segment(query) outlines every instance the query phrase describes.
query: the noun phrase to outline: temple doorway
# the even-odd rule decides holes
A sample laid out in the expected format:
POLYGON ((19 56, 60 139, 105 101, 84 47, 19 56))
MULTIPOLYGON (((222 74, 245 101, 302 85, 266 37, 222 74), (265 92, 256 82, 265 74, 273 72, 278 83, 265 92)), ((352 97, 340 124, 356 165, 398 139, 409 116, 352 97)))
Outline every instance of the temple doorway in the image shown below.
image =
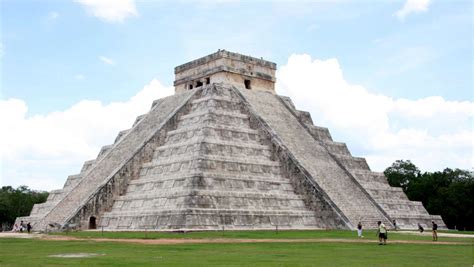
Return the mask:
POLYGON ((96 217, 92 216, 91 216, 89 220, 89 229, 95 229, 97 228, 96 221, 96 217))

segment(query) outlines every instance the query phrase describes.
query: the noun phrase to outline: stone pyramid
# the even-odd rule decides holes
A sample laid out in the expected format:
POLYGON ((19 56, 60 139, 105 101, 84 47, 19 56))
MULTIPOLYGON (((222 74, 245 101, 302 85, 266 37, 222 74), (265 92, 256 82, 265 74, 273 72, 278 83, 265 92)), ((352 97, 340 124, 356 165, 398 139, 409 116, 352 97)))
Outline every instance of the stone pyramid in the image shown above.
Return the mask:
POLYGON ((113 144, 102 148, 96 160, 86 162, 79 175, 69 176, 63 189, 52 191, 46 203, 35 205, 30 216, 16 219, 31 222, 36 230, 61 229, 68 227, 83 229, 101 228, 105 230, 184 230, 253 229, 353 229, 359 221, 367 228, 373 228, 379 220, 390 226, 394 219, 401 228, 416 228, 418 223, 428 225, 432 219, 445 226, 440 216, 429 215, 421 203, 408 200, 401 188, 390 187, 383 174, 370 171, 365 159, 352 156, 344 143, 333 142, 328 129, 313 125, 310 114, 296 109, 289 98, 276 95, 274 89, 276 64, 264 60, 220 50, 216 53, 176 67, 175 95, 155 101, 147 114, 139 116, 131 129, 120 132, 113 144))

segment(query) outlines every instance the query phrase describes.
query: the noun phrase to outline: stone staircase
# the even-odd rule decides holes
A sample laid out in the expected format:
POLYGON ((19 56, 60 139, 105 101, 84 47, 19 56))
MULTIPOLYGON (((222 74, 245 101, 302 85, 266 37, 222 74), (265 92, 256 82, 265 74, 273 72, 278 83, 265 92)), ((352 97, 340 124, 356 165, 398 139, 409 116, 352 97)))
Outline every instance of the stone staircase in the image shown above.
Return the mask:
MULTIPOLYGON (((309 174, 316 184, 321 188, 348 219, 350 223, 347 227, 354 228, 360 220, 368 228, 375 228, 378 220, 382 221, 387 225, 391 225, 389 218, 357 181, 328 150, 325 145, 315 139, 311 132, 315 132, 318 137, 324 140, 332 140, 327 129, 319 127, 305 127, 311 120, 309 113, 297 111, 289 99, 282 99, 278 96, 270 93, 235 88, 251 108, 254 115, 261 118, 273 134, 275 141, 285 147, 309 174)), ((358 168, 367 168, 366 160, 348 157, 344 161, 351 166, 358 168)), ((346 146, 339 143, 333 145, 332 150, 347 150, 346 146)))
POLYGON ((164 143, 154 151, 151 161, 143 164, 138 178, 130 181, 125 194, 116 198, 111 210, 102 215, 100 225, 105 229, 125 229, 129 230, 148 229, 176 229, 185 230, 200 229, 217 230, 222 228, 229 229, 286 229, 324 228, 328 224, 313 211, 307 208, 303 196, 296 194, 294 189, 288 178, 282 174, 280 162, 273 158, 269 141, 257 130, 250 127, 249 115, 244 112, 240 99, 228 89, 211 86, 204 89, 201 97, 192 101, 190 112, 180 117, 176 129, 168 132, 164 143))
MULTIPOLYGON (((38 230, 46 229, 48 225, 55 224, 63 227, 66 223, 82 224, 87 224, 76 220, 72 221, 73 218, 79 218, 79 220, 87 221, 87 213, 97 214, 102 207, 95 202, 94 210, 85 211, 84 208, 92 199, 99 197, 102 189, 114 176, 118 172, 129 163, 155 133, 160 131, 160 125, 164 125, 182 105, 186 103, 189 98, 195 92, 189 92, 177 96, 173 96, 159 100, 153 104, 152 110, 145 116, 139 116, 130 130, 121 131, 115 140, 114 144, 103 147, 100 151, 97 159, 85 162, 80 174, 69 177, 63 189, 54 191, 46 203, 41 204, 32 211, 31 217, 26 217, 25 219, 31 219, 34 228, 38 230), (155 107, 159 104, 160 108, 155 107)), ((110 194, 114 194, 117 192, 106 192, 110 194)))
MULTIPOLYGON (((376 172, 372 172, 364 158, 353 157, 344 143, 334 142, 327 128, 314 126, 309 112, 297 111, 290 99, 286 97, 281 97, 286 106, 295 112, 300 121, 304 124, 313 137, 324 145, 329 153, 334 156, 337 160, 357 181, 377 204, 381 208, 391 221, 396 220, 397 226, 403 229, 416 229, 419 223, 426 227, 431 225, 431 221, 436 221, 439 227, 446 227, 440 215, 430 215, 419 201, 410 201, 406 196, 401 188, 395 187, 391 187, 383 173, 376 172)), ((364 226, 377 218, 369 218, 365 217, 360 219, 364 226)))

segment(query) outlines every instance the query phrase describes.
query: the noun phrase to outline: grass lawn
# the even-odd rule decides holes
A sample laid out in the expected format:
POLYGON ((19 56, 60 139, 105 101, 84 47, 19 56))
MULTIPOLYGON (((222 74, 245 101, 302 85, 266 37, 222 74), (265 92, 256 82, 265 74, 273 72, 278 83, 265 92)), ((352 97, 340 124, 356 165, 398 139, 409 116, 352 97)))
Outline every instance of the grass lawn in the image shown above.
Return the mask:
POLYGON ((245 243, 223 244, 194 244, 158 245, 100 242, 86 240, 74 241, 58 241, 35 239, 22 239, 0 238, 0 266, 58 266, 73 265, 96 266, 104 265, 123 266, 258 266, 473 266, 473 244, 461 245, 405 244, 392 244, 381 246, 371 243, 245 243), (57 258, 49 256, 63 253, 96 253, 104 255, 87 258, 57 258))
MULTIPOLYGON (((292 230, 286 230, 284 231, 214 231, 192 232, 183 233, 169 232, 118 232, 84 231, 64 233, 55 233, 52 235, 65 235, 83 238, 111 238, 140 239, 149 239, 172 238, 182 239, 222 238, 262 239, 306 239, 325 238, 358 239, 356 231, 340 230, 317 230, 319 231, 309 230, 300 231, 292 230)), ((404 233, 401 231, 389 231, 389 240, 420 240, 431 241, 431 232, 428 232, 423 236, 404 233)), ((448 241, 469 242, 473 243, 474 239, 469 238, 447 237, 439 237, 439 241, 448 241)), ((367 230, 363 233, 366 238, 375 239, 376 235, 374 230, 367 230)))

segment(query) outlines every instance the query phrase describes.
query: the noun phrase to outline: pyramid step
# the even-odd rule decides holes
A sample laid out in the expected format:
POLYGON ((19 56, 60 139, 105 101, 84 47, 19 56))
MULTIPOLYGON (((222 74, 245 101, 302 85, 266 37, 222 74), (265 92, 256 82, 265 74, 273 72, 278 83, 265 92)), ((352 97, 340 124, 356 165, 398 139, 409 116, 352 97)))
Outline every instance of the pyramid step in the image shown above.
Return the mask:
POLYGON ((182 171, 188 172, 187 171, 196 169, 209 170, 218 170, 234 172, 249 173, 265 173, 280 174, 280 166, 278 162, 255 158, 242 158, 228 157, 204 155, 196 155, 198 156, 171 158, 164 162, 154 162, 144 163, 142 168, 140 171, 140 176, 151 175, 182 171))
POLYGON ((361 182, 361 186, 362 184, 364 188, 368 190, 379 190, 403 192, 403 189, 399 187, 392 187, 387 183, 386 183, 374 181, 370 182, 361 182))
POLYGON ((333 141, 330 133, 328 128, 324 127, 316 126, 312 125, 314 126, 308 126, 313 137, 314 138, 318 141, 323 142, 331 142, 333 141))
POLYGON ((370 170, 370 169, 365 159, 366 158, 354 157, 349 155, 335 154, 334 154, 341 163, 347 168, 351 170, 370 170))
POLYGON ((325 220, 323 216, 316 217, 314 212, 310 212, 285 210, 258 210, 218 209, 183 209, 179 210, 151 210, 142 214, 132 213, 106 214, 100 224, 106 229, 197 229, 220 230, 223 226, 227 229, 274 229, 278 225, 280 229, 291 228, 291 229, 306 228, 313 229, 325 220))
POLYGON ((209 109, 196 112, 192 113, 181 117, 179 121, 179 127, 192 125, 196 124, 207 123, 212 123, 237 127, 249 128, 249 116, 236 112, 231 112, 219 110, 209 109))
POLYGON ((281 176, 269 176, 267 177, 263 176, 259 176, 231 174, 226 175, 224 174, 216 173, 215 175, 208 173, 197 172, 195 173, 179 173, 176 175, 170 175, 159 177, 162 179, 157 179, 156 177, 142 178, 130 181, 129 186, 151 183, 171 181, 179 180, 192 179, 210 179, 218 181, 241 181, 247 183, 271 183, 286 184, 290 184, 289 179, 284 178, 281 176))
POLYGON ((249 128, 235 127, 222 125, 214 123, 204 123, 204 124, 182 127, 178 129, 174 130, 168 132, 167 135, 170 136, 182 133, 186 133, 204 129, 210 129, 223 131, 227 131, 239 133, 258 134, 258 131, 249 128))
POLYGON ((96 161, 95 159, 93 160, 89 160, 84 162, 83 166, 80 172, 81 175, 85 174, 88 170, 90 170, 93 165, 94 165, 96 161))
POLYGON ((408 199, 404 193, 403 191, 382 190, 379 189, 375 190, 368 189, 369 194, 378 202, 379 202, 379 200, 387 199, 404 200, 408 200, 408 199))
POLYGON ((49 192, 48 199, 52 200, 63 193, 65 191, 62 189, 54 189, 56 190, 52 190, 49 192))
POLYGON ((198 153, 205 155, 213 155, 243 157, 262 158, 269 159, 271 156, 271 151, 269 147, 254 143, 250 143, 231 141, 226 141, 210 137, 206 138, 194 138, 188 141, 181 143, 177 143, 160 147, 154 152, 153 158, 161 160, 167 157, 177 156, 181 155, 186 156, 191 154, 198 153))
POLYGON ((210 108, 221 110, 234 111, 240 111, 241 107, 241 103, 233 98, 229 97, 213 96, 206 96, 208 97, 203 97, 199 99, 197 99, 191 102, 192 106, 191 108, 191 112, 194 112, 202 110, 206 110, 210 108))
POLYGON ((270 192, 261 192, 243 191, 237 192, 234 190, 215 190, 195 189, 191 189, 171 188, 173 189, 156 190, 152 190, 154 191, 149 193, 135 194, 127 194, 122 196, 118 196, 115 200, 117 201, 138 200, 143 200, 163 198, 190 197, 201 197, 206 196, 216 198, 230 198, 253 199, 293 200, 297 200, 299 201, 305 199, 301 196, 297 195, 293 193, 288 194, 277 194, 270 192))
POLYGON ((40 216, 46 212, 52 209, 57 202, 51 201, 46 201, 48 202, 38 204, 34 204, 32 209, 30 213, 30 216, 40 216))
POLYGON ((212 95, 211 96, 207 96, 196 99, 191 101, 191 105, 192 103, 194 105, 203 103, 208 104, 205 102, 212 101, 218 101, 227 102, 235 104, 239 104, 241 102, 234 98, 226 96, 222 96, 212 95))
POLYGON ((227 117, 231 117, 243 119, 249 119, 249 115, 244 114, 235 112, 231 112, 224 110, 219 110, 208 108, 210 109, 200 111, 198 112, 193 112, 186 115, 181 116, 179 120, 181 121, 190 119, 199 118, 204 116, 213 115, 227 117))
POLYGON ((283 99, 283 101, 287 107, 289 107, 292 111, 296 111, 296 108, 293 102, 290 97, 284 96, 282 96, 278 95, 278 96, 282 101, 283 99))
POLYGON ((249 157, 251 156, 243 157, 228 156, 214 155, 207 155, 199 153, 190 153, 186 156, 175 156, 166 158, 162 158, 154 159, 150 162, 142 163, 142 169, 152 168, 176 163, 191 162, 203 162, 207 161, 212 162, 224 162, 229 163, 258 165, 276 167, 280 167, 280 162, 273 161, 260 157, 249 157))
POLYGON ((76 185, 80 180, 83 176, 80 174, 75 174, 77 175, 72 175, 68 176, 68 177, 64 185, 64 189, 70 189, 76 185))
POLYGON ((258 215, 284 215, 289 214, 301 216, 315 216, 315 213, 311 211, 289 210, 282 209, 280 210, 256 209, 255 210, 241 209, 221 209, 217 208, 213 209, 209 208, 191 208, 169 209, 164 208, 162 209, 146 209, 138 211, 118 211, 106 212, 103 217, 105 218, 118 217, 124 217, 140 215, 145 216, 154 215, 158 215, 185 214, 201 213, 227 215, 237 214, 258 215))
POLYGON ((220 145, 225 146, 243 148, 247 148, 263 150, 272 150, 267 146, 263 145, 254 143, 246 143, 235 141, 228 141, 210 137, 204 137, 200 138, 193 138, 181 143, 166 144, 157 148, 157 151, 166 151, 164 150, 179 148, 201 143, 208 144, 220 145))
POLYGON ((313 126, 313 122, 311 116, 311 114, 309 112, 300 110, 295 110, 295 112, 299 120, 305 124, 309 126, 313 126))
POLYGON ((129 184, 137 184, 150 182, 155 181, 162 181, 176 179, 183 179, 196 176, 210 178, 218 180, 223 180, 227 179, 260 182, 271 182, 290 181, 279 174, 267 173, 253 174, 255 173, 231 172, 227 172, 224 170, 217 172, 199 171, 191 170, 188 172, 178 172, 173 174, 157 175, 149 175, 143 176, 138 179, 130 181, 129 184))
POLYGON ((382 207, 386 210, 388 214, 402 214, 406 215, 413 214, 428 214, 428 213, 424 208, 422 205, 418 205, 408 202, 404 203, 390 204, 381 204, 382 207))
POLYGON ((132 127, 136 126, 146 115, 147 114, 143 114, 138 116, 137 116, 134 122, 132 127))
POLYGON ((368 170, 355 169, 351 169, 350 171, 354 176, 357 179, 362 182, 374 182, 387 183, 388 185, 387 179, 383 173, 381 172, 376 172, 368 170))
POLYGON ((192 138, 207 137, 214 137, 221 140, 247 142, 259 143, 260 139, 258 131, 246 128, 217 125, 207 124, 199 124, 201 125, 190 127, 186 127, 180 128, 176 130, 168 132, 166 143, 178 143, 192 138))
POLYGON ((107 145, 102 147, 97 157, 97 159, 99 159, 103 157, 113 146, 113 144, 109 145, 107 145))
POLYGON ((422 202, 418 201, 403 200, 391 199, 382 199, 378 201, 380 204, 391 205, 402 205, 423 207, 423 206, 422 202))
POLYGON ((114 144, 118 143, 129 131, 130 133, 130 129, 126 129, 128 130, 123 130, 119 132, 114 142, 114 144))
POLYGON ((168 194, 165 196, 159 196, 141 197, 129 196, 124 199, 116 199, 111 211, 113 212, 120 211, 128 211, 165 208, 170 209, 196 208, 217 209, 247 209, 251 210, 257 207, 270 210, 287 209, 303 211, 307 209, 302 199, 274 195, 270 197, 266 197, 259 194, 252 195, 248 192, 241 195, 216 195, 210 194, 188 195, 184 193, 168 194))
POLYGON ((335 154, 342 155, 351 156, 351 155, 345 143, 328 141, 326 143, 325 141, 326 147, 330 153, 335 154))
POLYGON ((128 184, 127 193, 140 193, 155 190, 179 188, 184 189, 230 190, 243 191, 266 192, 270 191, 275 192, 294 192, 291 183, 287 180, 258 181, 243 179, 231 179, 213 178, 196 176, 177 179, 169 179, 157 181, 155 180, 149 180, 144 183, 138 183, 128 184))

